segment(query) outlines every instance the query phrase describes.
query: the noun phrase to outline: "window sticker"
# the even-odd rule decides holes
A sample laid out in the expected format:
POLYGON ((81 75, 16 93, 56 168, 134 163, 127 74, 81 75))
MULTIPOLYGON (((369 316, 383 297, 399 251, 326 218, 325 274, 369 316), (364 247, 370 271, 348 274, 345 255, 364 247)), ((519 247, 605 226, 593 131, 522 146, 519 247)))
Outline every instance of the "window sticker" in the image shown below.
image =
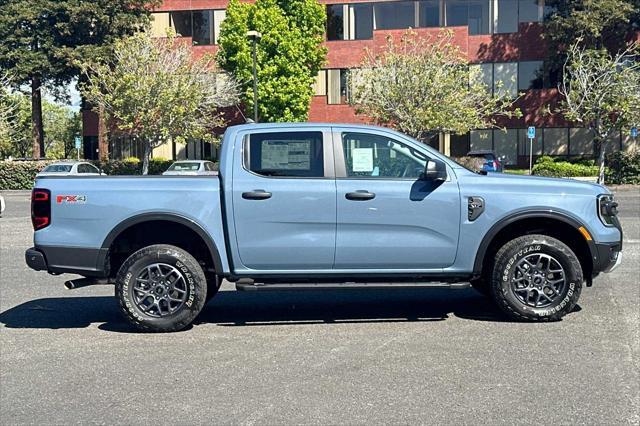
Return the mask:
POLYGON ((369 148, 353 148, 351 152, 352 158, 353 159, 352 170, 354 172, 373 172, 373 149, 369 148))
POLYGON ((311 143, 308 141, 293 141, 271 140, 269 141, 264 141, 262 145, 261 156, 261 168, 267 170, 310 170, 311 164, 311 143))

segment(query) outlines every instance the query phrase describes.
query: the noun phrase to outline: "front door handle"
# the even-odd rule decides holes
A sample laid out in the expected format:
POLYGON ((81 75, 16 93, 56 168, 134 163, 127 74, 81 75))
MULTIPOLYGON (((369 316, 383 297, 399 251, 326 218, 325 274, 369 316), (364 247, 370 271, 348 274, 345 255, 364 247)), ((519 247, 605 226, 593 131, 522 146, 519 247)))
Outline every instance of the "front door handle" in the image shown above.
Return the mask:
POLYGON ((253 190, 255 191, 244 192, 242 193, 242 197, 243 199, 252 200, 263 200, 271 198, 272 194, 271 192, 267 192, 263 190, 253 190))
POLYGON ((358 190, 358 191, 346 193, 345 196, 346 199, 356 201, 364 201, 371 200, 375 198, 375 193, 372 193, 365 190, 358 190))

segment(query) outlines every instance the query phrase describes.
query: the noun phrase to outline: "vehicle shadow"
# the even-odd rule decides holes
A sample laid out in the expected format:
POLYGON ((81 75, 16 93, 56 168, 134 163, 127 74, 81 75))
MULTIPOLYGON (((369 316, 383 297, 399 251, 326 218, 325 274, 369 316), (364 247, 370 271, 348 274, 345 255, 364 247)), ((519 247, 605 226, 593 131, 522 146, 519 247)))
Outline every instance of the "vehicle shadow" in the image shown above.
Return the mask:
MULTIPOLYGON (((204 309, 194 324, 216 324, 222 326, 264 326, 306 324, 429 321, 443 321, 451 316, 478 321, 509 321, 489 300, 472 290, 412 289, 357 289, 359 290, 251 292, 221 291, 204 309)), ((98 297, 88 296, 39 299, 27 302, 0 313, 0 323, 9 328, 52 329, 83 328, 97 322, 101 330, 117 332, 131 332, 135 331, 121 316, 116 300, 112 297, 98 297)))

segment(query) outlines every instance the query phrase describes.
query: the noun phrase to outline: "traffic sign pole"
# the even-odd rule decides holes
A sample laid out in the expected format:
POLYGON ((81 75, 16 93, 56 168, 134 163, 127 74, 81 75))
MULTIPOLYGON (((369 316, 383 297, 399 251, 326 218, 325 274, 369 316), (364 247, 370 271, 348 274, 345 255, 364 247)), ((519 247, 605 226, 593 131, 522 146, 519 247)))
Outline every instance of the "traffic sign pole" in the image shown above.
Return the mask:
POLYGON ((80 150, 82 142, 82 140, 80 136, 76 136, 74 141, 75 143, 75 147, 77 151, 77 158, 79 161, 80 157, 80 150))
POLYGON ((530 152, 530 156, 529 175, 532 175, 532 171, 533 145, 533 140, 535 137, 536 130, 535 127, 531 126, 529 127, 528 128, 528 136, 530 144, 529 150, 530 152))

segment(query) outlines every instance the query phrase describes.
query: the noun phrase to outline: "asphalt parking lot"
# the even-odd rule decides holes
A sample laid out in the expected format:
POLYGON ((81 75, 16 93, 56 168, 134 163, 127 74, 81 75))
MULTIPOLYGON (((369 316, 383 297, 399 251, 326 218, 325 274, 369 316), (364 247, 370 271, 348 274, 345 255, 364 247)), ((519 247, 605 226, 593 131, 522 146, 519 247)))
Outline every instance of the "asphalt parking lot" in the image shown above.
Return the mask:
POLYGON ((578 309, 558 323, 534 324, 508 322, 474 290, 369 290, 242 293, 227 282, 191 329, 175 334, 135 334, 120 316, 111 287, 103 286, 67 291, 62 286, 64 279, 29 270, 24 262, 24 250, 31 246, 28 193, 4 193, 8 208, 0 221, 0 423, 5 424, 117 423, 122 424, 396 424, 401 423, 480 424, 640 424, 640 190, 636 187, 617 192, 625 235, 623 264, 615 272, 598 277, 593 287, 584 289, 578 309))

